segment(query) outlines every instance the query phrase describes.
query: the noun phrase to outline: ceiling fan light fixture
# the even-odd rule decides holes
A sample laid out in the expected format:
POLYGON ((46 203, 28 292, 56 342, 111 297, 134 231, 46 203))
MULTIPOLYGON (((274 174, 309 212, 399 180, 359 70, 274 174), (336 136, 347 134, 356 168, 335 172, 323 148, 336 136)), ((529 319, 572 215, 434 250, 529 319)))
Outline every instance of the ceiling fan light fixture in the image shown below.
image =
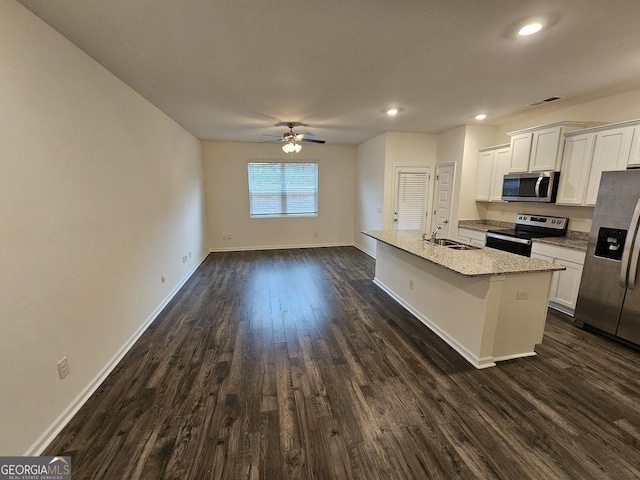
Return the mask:
POLYGON ((301 145, 296 143, 290 142, 288 142, 282 146, 282 150, 286 153, 297 153, 301 151, 302 147, 301 145))

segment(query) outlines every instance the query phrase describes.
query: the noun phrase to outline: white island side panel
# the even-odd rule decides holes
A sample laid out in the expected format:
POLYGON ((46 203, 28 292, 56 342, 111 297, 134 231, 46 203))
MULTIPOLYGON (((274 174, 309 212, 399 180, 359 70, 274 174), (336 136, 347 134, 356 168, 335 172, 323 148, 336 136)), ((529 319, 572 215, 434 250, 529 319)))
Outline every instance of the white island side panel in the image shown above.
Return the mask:
POLYGON ((534 346, 541 342, 546 316, 547 295, 551 279, 551 272, 518 275, 500 276, 466 277, 424 260, 416 256, 379 241, 377 248, 375 282, 477 368, 493 367, 498 360, 535 355, 534 346), (528 299, 516 300, 517 291, 528 291, 528 299))

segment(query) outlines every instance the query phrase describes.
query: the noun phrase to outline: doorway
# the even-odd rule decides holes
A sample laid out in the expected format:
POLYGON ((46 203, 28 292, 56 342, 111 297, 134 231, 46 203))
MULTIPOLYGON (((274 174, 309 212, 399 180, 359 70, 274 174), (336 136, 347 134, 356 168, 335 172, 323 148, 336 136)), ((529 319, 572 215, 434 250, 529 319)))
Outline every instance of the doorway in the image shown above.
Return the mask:
POLYGON ((430 208, 428 204, 429 198, 429 186, 431 177, 430 172, 432 167, 424 166, 396 166, 394 169, 393 222, 393 230, 419 230, 424 232, 428 224, 427 219, 430 208))
POLYGON ((450 238, 450 230, 452 203, 454 191, 455 169, 455 162, 437 165, 435 179, 436 183, 435 190, 435 204, 433 222, 433 229, 440 225, 439 236, 450 238))

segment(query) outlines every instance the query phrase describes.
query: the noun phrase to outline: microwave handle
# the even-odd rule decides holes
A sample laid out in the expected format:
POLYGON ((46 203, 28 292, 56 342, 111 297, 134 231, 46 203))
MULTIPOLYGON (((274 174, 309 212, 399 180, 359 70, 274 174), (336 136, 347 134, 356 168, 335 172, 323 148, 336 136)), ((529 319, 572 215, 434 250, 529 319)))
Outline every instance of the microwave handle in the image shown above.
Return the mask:
POLYGON ((540 186, 543 179, 543 177, 541 176, 539 176, 536 182, 534 192, 535 190, 535 196, 538 198, 540 198, 540 186))

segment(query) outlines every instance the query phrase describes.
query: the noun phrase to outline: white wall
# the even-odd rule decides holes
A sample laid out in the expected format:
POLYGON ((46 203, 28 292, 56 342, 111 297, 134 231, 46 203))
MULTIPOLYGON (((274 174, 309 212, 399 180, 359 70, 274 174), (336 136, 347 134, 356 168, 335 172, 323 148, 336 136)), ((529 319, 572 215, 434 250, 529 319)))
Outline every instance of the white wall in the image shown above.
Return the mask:
POLYGON ((36 454, 46 445, 48 429, 61 426, 55 420, 72 405, 134 335, 172 291, 198 263, 204 253, 203 198, 200 142, 19 4, 11 0, 1 0, 0 5, 0 57, 2 61, 0 80, 0 166, 0 292, 0 364, 0 385, 0 455, 36 454), (64 380, 59 380, 56 363, 67 355, 71 372, 64 380), (184 264, 182 257, 192 255, 184 264))
POLYGON ((357 166, 355 220, 355 246, 375 257, 376 241, 360 233, 363 231, 393 229, 393 219, 394 167, 399 166, 408 166, 417 165, 434 167, 436 162, 437 144, 437 136, 428 134, 393 132, 389 132, 377 136, 359 145, 357 149, 357 166))
POLYGON ((376 247, 376 240, 361 234, 363 230, 383 230, 384 187, 385 179, 385 151, 387 138, 385 134, 381 134, 358 145, 357 150, 357 173, 355 185, 355 216, 354 229, 355 246, 375 257, 376 247))
POLYGON ((640 89, 601 98, 544 114, 533 114, 526 118, 500 125, 497 128, 496 144, 509 143, 509 138, 505 133, 540 125, 544 125, 561 121, 582 121, 612 123, 636 119, 640 119, 640 89))
POLYGON ((383 222, 383 229, 393 229, 393 211, 394 201, 393 197, 395 185, 394 170, 396 166, 432 166, 432 179, 429 192, 432 192, 437 150, 437 136, 429 134, 393 132, 386 133, 385 154, 384 193, 383 222))
POLYGON ((467 125, 465 135, 463 157, 462 165, 460 169, 460 189, 458 215, 459 219, 481 219, 479 205, 475 201, 475 196, 477 169, 479 154, 479 149, 485 147, 488 143, 492 142, 496 135, 496 131, 495 127, 487 126, 467 125))
POLYGON ((354 220, 356 147, 352 145, 319 145, 305 144, 301 152, 292 156, 282 151, 280 143, 266 144, 202 141, 204 175, 205 181, 209 248, 214 251, 252 249, 344 245, 353 245, 354 220), (250 218, 247 173, 247 162, 251 160, 267 160, 292 161, 317 161, 319 165, 319 212, 317 217, 275 218, 250 218), (232 240, 222 239, 231 234, 232 240))
MULTIPOLYGON (((562 121, 582 121, 612 123, 640 118, 640 89, 602 98, 543 114, 535 115, 498 126, 496 136, 493 142, 485 146, 510 142, 506 132, 515 131, 520 129, 562 121)), ((478 203, 481 218, 513 222, 517 213, 527 213, 548 215, 565 216, 570 218, 569 229, 586 232, 590 231, 593 208, 589 207, 571 207, 551 205, 518 203, 505 204, 499 203, 478 203)))

